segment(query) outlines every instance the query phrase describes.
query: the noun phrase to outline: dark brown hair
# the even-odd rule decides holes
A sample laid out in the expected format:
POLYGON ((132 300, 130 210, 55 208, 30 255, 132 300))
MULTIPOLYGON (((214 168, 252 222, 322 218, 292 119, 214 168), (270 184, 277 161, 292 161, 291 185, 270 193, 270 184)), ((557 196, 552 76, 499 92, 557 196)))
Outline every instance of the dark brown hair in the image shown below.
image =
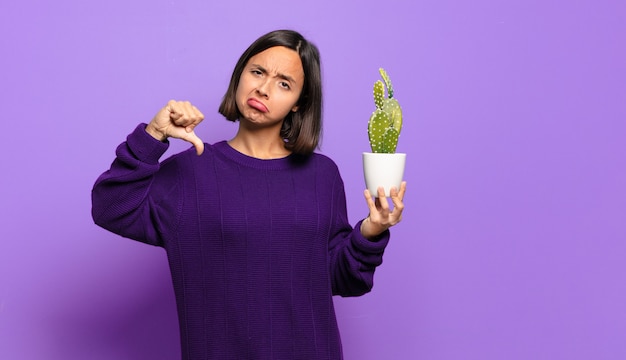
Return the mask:
POLYGON ((285 142, 285 147, 294 153, 307 155, 313 152, 318 146, 320 140, 322 124, 322 87, 319 52, 316 46, 294 30, 276 30, 262 36, 249 46, 239 59, 233 71, 229 86, 219 108, 219 112, 231 121, 235 121, 242 117, 236 103, 236 91, 242 72, 251 57, 272 47, 281 46, 294 50, 299 54, 304 72, 304 84, 297 104, 298 108, 296 112, 291 112, 285 117, 280 133, 285 142))

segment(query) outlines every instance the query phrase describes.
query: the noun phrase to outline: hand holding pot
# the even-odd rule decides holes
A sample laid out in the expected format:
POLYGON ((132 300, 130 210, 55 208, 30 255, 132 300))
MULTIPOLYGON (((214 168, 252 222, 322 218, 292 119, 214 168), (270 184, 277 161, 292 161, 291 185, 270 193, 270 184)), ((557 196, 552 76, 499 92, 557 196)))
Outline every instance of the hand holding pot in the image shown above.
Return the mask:
POLYGON ((386 230, 400 222, 402 218, 402 213, 404 208, 403 199, 406 189, 406 182, 404 181, 400 184, 400 189, 393 187, 390 192, 390 198, 393 204, 393 209, 391 209, 388 200, 385 196, 383 187, 379 187, 377 197, 373 197, 369 190, 364 190, 364 195, 370 212, 368 217, 362 222, 360 230, 363 236, 368 239, 372 240, 386 230))

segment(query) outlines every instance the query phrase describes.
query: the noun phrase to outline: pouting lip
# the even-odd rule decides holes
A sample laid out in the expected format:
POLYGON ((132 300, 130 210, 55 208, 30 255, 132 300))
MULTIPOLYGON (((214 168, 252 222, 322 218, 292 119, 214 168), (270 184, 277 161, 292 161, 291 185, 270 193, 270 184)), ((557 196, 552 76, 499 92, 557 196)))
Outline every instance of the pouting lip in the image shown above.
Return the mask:
POLYGON ((267 107, 261 101, 254 98, 250 98, 247 100, 247 104, 251 107, 259 111, 264 113, 269 111, 268 110, 267 107))

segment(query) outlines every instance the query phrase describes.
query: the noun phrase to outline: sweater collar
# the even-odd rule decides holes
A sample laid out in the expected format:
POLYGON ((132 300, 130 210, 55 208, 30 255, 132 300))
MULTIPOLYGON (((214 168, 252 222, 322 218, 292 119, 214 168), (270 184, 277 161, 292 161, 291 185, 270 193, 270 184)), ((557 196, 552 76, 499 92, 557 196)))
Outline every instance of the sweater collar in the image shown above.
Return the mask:
POLYGON ((267 170, 277 170, 292 169, 293 167, 303 163, 307 158, 307 157, 293 153, 283 158, 269 159, 261 159, 246 155, 234 149, 225 140, 215 143, 213 146, 217 153, 228 159, 233 161, 243 166, 267 170))

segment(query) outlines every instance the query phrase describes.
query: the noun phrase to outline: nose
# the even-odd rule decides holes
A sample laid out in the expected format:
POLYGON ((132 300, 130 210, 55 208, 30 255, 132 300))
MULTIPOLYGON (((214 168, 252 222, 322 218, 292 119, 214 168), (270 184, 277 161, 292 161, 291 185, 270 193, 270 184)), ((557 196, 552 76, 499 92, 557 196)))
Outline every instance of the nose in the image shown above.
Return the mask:
POLYGON ((256 89, 256 92, 261 96, 267 98, 269 97, 269 81, 265 80, 262 80, 258 85, 256 89))

